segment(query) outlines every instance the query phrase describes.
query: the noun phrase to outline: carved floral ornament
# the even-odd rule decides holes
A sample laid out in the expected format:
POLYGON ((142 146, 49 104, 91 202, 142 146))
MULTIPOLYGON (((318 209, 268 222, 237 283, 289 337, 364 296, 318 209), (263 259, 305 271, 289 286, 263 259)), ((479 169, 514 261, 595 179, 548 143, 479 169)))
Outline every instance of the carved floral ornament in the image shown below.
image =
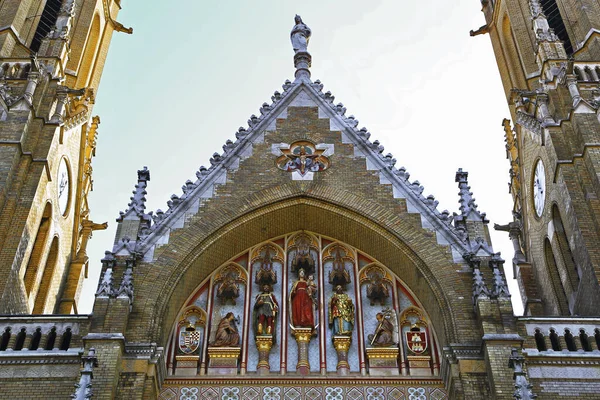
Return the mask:
POLYGON ((280 147, 281 156, 277 158, 276 163, 277 167, 284 171, 291 172, 303 179, 312 179, 312 174, 318 172, 326 170, 330 165, 330 161, 327 156, 328 150, 330 146, 324 145, 317 145, 307 140, 301 140, 293 143, 287 147, 280 147))

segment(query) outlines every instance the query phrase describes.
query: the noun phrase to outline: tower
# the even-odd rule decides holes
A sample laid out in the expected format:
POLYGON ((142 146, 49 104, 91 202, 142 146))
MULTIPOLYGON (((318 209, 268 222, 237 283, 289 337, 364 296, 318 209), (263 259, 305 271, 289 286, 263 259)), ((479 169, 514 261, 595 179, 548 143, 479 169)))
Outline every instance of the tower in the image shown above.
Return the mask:
POLYGON ((600 194, 599 167, 596 147, 600 133, 598 118, 598 94, 600 47, 598 33, 600 8, 597 3, 584 1, 572 2, 557 0, 521 0, 504 2, 482 1, 486 24, 479 32, 489 32, 501 75, 514 127, 509 120, 503 121, 506 138, 507 155, 510 162, 510 188, 514 201, 514 221, 500 229, 508 230, 515 247, 514 265, 524 303, 525 315, 538 316, 598 315, 600 292, 598 281, 600 258, 597 251, 600 240, 598 198, 600 194))
POLYGON ((101 118, 92 115, 95 94, 98 88, 112 35, 114 31, 132 32, 115 20, 121 7, 119 0, 22 0, 4 0, 0 5, 0 67, 0 314, 64 314, 77 313, 77 303, 88 262, 86 247, 93 231, 107 227, 92 221, 86 196, 92 187, 92 159, 95 155, 96 137, 101 118))

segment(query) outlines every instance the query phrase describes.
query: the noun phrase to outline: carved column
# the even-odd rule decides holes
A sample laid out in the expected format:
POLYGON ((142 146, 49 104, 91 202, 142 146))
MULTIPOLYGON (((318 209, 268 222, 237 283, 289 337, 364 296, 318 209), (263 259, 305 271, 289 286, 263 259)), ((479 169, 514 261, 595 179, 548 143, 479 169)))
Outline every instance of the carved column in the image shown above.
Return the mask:
POLYGON ((293 334, 297 342, 298 346, 298 361, 296 367, 297 371, 302 375, 307 375, 310 371, 310 366, 308 356, 308 347, 312 336, 313 328, 294 328, 293 334))
POLYGON ((272 335, 260 335, 256 337, 255 343, 259 353, 259 361, 257 367, 257 371, 259 375, 267 375, 270 371, 269 355, 273 344, 273 340, 272 335))
POLYGON ((350 347, 352 341, 351 337, 347 336, 333 336, 333 343, 335 349, 336 349, 338 360, 337 367, 337 371, 338 375, 342 376, 346 376, 349 374, 348 351, 350 347))
POLYGON ((567 75, 566 77, 566 81, 568 89, 573 101, 573 106, 577 105, 581 99, 581 97, 577 84, 577 77, 574 75, 567 75))

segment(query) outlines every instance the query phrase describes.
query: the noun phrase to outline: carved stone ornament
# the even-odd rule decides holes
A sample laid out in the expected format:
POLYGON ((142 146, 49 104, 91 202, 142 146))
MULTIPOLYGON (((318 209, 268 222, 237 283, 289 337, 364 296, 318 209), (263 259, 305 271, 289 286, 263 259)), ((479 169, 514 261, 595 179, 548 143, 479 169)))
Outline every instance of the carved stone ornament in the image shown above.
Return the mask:
POLYGON ((341 246, 338 245, 330 250, 330 256, 325 258, 324 262, 331 259, 333 264, 332 269, 329 274, 329 283, 335 287, 339 285, 345 288, 350 282, 350 275, 348 271, 345 266, 345 261, 350 260, 348 261, 353 262, 351 257, 347 257, 347 251, 341 246))
POLYGON ((260 266, 257 271, 255 277, 255 283, 261 286, 266 285, 275 285, 277 282, 277 276, 276 271, 273 267, 273 262, 278 261, 283 264, 283 259, 276 249, 273 245, 267 244, 259 249, 257 255, 251 263, 260 262, 260 266))
POLYGON ((189 324, 185 329, 180 332, 179 349, 185 354, 191 354, 195 352, 198 348, 200 344, 201 332, 197 331, 193 324, 189 324))
POLYGON ((423 354, 426 350, 428 345, 427 336, 425 331, 421 331, 418 326, 413 326, 409 331, 405 332, 406 339, 406 343, 409 350, 413 353, 417 355, 423 354))
POLYGON ((368 281, 367 292, 367 296, 370 300, 370 304, 373 305, 377 302, 384 306, 389 295, 389 289, 388 285, 389 281, 384 270, 380 268, 376 267, 372 267, 366 272, 366 276, 368 281))
POLYGON ((222 305, 230 302, 234 305, 236 304, 236 300, 239 296, 240 292, 239 283, 246 283, 241 270, 236 264, 232 264, 224 268, 223 268, 215 279, 215 282, 218 286, 216 295, 220 300, 222 305))
POLYGON ((323 171, 330 166, 330 162, 327 156, 322 155, 327 149, 317 149, 313 143, 304 140, 292 143, 288 149, 280 148, 282 155, 276 160, 276 164, 279 169, 289 172, 296 172, 302 177, 310 173, 323 171))

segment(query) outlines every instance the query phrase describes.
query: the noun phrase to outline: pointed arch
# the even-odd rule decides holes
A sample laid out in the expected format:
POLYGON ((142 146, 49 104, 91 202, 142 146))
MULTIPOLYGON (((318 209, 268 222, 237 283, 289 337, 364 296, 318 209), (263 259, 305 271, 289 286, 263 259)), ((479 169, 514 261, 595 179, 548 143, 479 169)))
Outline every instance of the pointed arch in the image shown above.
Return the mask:
POLYGON ((101 25, 100 16, 97 12, 94 16, 88 35, 88 38, 78 71, 77 83, 77 87, 87 87, 91 80, 94 64, 97 56, 101 35, 101 25))
POLYGON ((23 277, 26 295, 30 298, 34 296, 35 290, 39 284, 39 280, 43 271, 41 267, 47 255, 47 238, 50 230, 52 219, 52 206, 50 202, 48 202, 45 207, 39 224, 34 243, 23 277))
POLYGON ((54 276, 54 273, 58 262, 59 244, 58 236, 55 236, 52 241, 44 269, 38 292, 34 302, 33 314, 42 314, 48 312, 46 309, 50 294, 51 296, 50 290, 54 276))
POLYGON ((565 288, 560 278, 560 273, 554 256, 554 252, 550 241, 547 237, 544 242, 544 253, 546 266, 552 289, 553 295, 548 296, 553 300, 553 304, 547 304, 547 310, 555 315, 569 315, 568 300, 565 288), (548 309, 550 306, 552 309, 548 309))

